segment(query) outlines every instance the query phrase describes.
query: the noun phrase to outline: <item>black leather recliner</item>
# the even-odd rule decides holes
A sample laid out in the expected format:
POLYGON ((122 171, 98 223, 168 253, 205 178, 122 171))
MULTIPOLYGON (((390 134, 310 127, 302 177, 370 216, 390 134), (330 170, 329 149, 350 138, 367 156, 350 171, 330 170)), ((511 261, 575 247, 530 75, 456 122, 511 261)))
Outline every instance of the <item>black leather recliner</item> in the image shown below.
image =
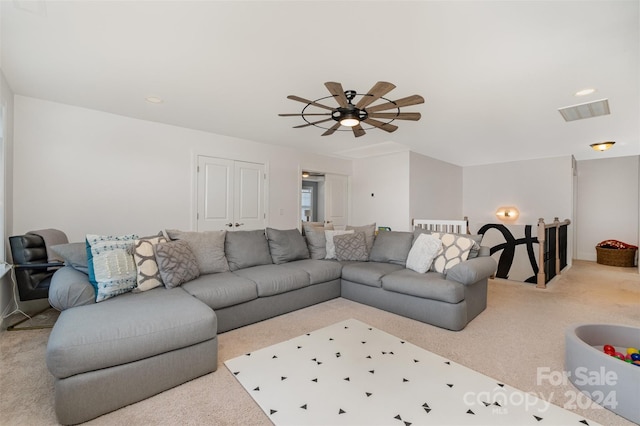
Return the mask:
POLYGON ((21 301, 33 300, 37 299, 48 298, 48 292, 52 274, 64 264, 57 261, 53 263, 48 261, 48 256, 44 240, 41 236, 33 234, 27 234, 25 235, 13 236, 9 237, 15 275, 19 296, 21 301))

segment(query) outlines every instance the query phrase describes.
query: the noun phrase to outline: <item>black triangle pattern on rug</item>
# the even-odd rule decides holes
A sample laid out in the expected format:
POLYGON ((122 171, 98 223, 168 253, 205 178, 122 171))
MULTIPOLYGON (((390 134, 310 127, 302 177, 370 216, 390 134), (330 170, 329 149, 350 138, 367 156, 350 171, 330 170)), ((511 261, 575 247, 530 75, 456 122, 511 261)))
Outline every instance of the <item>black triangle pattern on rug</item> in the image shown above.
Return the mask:
MULTIPOLYGON (((396 420, 399 426, 411 426, 415 424, 431 424, 441 418, 454 419, 452 423, 466 424, 473 423, 491 424, 491 416, 500 416, 500 423, 504 423, 504 418, 520 407, 505 405, 511 392, 520 392, 456 363, 438 356, 399 339, 384 340, 388 334, 349 319, 340 329, 325 333, 330 327, 307 334, 282 344, 249 353, 225 362, 230 371, 258 403, 276 426, 283 423, 293 424, 316 423, 349 425, 355 423, 379 423, 382 416, 363 421, 361 416, 386 410, 395 411, 386 418, 396 420), (461 397, 469 390, 466 378, 470 375, 476 375, 472 386, 484 383, 486 387, 472 390, 484 398, 466 401, 461 397), (398 394, 398 388, 389 383, 403 383, 400 395, 389 395, 388 387, 398 394), (260 402, 265 396, 270 402, 264 405, 260 402), (424 398, 420 403, 411 398, 424 398)), ((526 413, 531 424, 580 424, 592 426, 584 419, 557 406, 542 416, 526 413)))

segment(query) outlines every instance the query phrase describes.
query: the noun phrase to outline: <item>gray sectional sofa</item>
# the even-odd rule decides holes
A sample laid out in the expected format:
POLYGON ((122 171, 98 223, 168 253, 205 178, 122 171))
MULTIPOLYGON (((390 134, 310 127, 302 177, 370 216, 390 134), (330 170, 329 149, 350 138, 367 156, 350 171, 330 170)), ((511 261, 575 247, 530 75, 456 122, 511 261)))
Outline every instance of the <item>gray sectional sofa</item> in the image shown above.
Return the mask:
MULTIPOLYGON (((198 277, 171 288, 160 286, 143 292, 130 292, 96 303, 96 294, 87 274, 87 260, 82 258, 82 243, 74 243, 60 249, 65 254, 66 266, 54 273, 49 294, 50 305, 62 311, 50 335, 46 356, 47 367, 55 379, 55 411, 62 424, 80 423, 146 398, 217 369, 217 334, 341 296, 362 303, 451 330, 460 330, 486 307, 488 278, 495 272, 496 264, 492 257, 474 255, 443 273, 433 272, 419 273, 406 268, 404 263, 417 233, 384 231, 374 241, 372 234, 367 237, 368 261, 324 260, 313 250, 310 234, 306 239, 296 230, 279 231, 267 227, 266 231, 239 231, 228 233, 224 242, 224 255, 228 270, 212 273, 201 273, 198 277)), ((203 249, 194 246, 200 270, 209 270, 203 263, 203 249)), ((195 233, 182 233, 187 242, 195 233)))

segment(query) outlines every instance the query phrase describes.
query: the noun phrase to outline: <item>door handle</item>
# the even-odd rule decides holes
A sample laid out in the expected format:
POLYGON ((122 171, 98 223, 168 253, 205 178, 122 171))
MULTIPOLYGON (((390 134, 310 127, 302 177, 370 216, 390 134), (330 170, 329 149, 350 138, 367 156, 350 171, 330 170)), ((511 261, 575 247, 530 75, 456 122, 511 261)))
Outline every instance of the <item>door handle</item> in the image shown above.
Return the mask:
POLYGON ((236 221, 235 226, 236 227, 238 227, 244 225, 244 223, 237 223, 236 221))
POLYGON ((232 225, 234 224, 230 222, 226 224, 225 225, 225 226, 230 227, 234 226, 232 225))

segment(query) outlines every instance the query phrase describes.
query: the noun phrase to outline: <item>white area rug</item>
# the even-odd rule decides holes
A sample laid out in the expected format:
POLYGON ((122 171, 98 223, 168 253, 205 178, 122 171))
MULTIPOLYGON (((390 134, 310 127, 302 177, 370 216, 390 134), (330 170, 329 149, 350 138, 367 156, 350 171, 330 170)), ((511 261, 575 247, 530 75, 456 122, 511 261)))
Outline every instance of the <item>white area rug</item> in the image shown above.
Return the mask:
POLYGON ((596 425, 597 423, 526 393, 506 385, 356 320, 350 319, 287 341, 228 360, 224 363, 275 425, 537 425, 596 425))

